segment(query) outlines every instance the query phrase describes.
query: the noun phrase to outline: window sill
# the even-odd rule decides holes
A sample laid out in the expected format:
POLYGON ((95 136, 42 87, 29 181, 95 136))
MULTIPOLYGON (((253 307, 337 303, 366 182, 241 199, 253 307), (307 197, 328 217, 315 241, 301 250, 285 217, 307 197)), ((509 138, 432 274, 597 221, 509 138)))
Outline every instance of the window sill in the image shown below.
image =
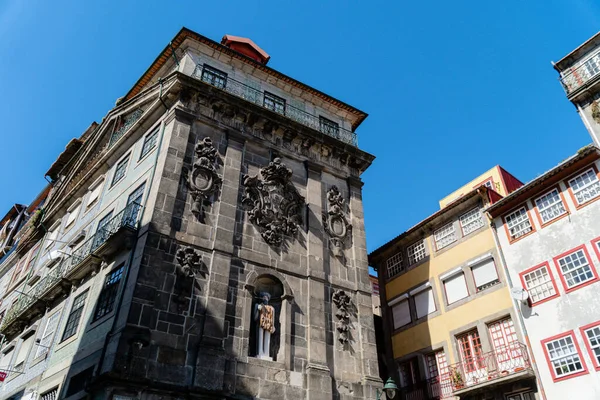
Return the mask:
POLYGON ((589 374, 590 373, 586 370, 580 372, 565 376, 556 378, 556 377, 553 376, 552 378, 554 383, 574 378, 585 375, 589 374))

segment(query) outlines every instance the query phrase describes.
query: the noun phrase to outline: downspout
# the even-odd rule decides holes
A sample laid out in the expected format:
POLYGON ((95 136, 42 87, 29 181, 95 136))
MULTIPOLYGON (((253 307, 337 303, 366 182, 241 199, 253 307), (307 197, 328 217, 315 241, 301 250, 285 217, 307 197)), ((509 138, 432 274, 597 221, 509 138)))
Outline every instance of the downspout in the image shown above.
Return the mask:
MULTIPOLYGON (((523 317, 520 310, 520 305, 518 301, 514 299, 512 299, 519 321, 519 324, 523 332, 530 358, 532 367, 537 381, 539 390, 543 400, 546 400, 545 390, 544 390, 537 365, 533 356, 533 352, 523 317)), ((493 233, 494 240, 500 259, 507 282, 510 288, 513 287, 511 278, 509 273, 504 255, 500 245, 497 232, 496 227, 491 216, 487 213, 493 233)))

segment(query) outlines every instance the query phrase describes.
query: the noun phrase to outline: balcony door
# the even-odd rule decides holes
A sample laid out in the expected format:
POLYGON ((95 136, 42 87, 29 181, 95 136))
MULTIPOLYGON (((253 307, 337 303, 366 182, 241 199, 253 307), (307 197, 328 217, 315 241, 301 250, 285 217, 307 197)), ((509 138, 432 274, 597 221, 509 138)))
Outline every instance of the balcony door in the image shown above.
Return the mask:
POLYGON ((110 229, 109 224, 112 217, 113 211, 111 211, 101 219, 98 224, 94 238, 92 247, 92 251, 94 250, 106 241, 110 235, 110 229))
POLYGON ((474 385, 483 379, 487 379, 487 366, 484 357, 480 337, 478 331, 475 329, 457 337, 457 340, 462 363, 462 371, 464 375, 463 379, 466 386, 474 385))
POLYGON ((445 353, 442 349, 426 356, 426 360, 429 386, 429 394, 430 398, 441 399, 452 397, 452 390, 449 369, 445 353))
POLYGON ((514 373, 516 368, 523 368, 525 365, 525 359, 523 353, 525 350, 519 342, 517 336, 512 318, 505 318, 488 325, 489 336, 491 340, 494 351, 494 355, 497 363, 497 372, 501 374, 506 373, 514 373))
POLYGON ((418 360, 415 356, 414 358, 400 364, 399 367, 401 383, 401 387, 406 388, 411 388, 415 386, 420 380, 420 376, 418 364, 418 360))

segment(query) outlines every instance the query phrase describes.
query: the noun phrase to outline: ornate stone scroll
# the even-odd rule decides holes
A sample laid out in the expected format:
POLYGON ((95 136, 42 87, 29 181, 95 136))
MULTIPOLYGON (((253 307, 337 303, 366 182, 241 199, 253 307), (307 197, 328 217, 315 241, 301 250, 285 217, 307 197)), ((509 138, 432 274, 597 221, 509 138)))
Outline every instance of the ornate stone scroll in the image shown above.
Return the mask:
POLYGON ((336 186, 332 186, 330 190, 327 193, 328 207, 328 211, 323 213, 323 220, 324 228, 330 237, 331 249, 335 257, 343 257, 343 252, 344 244, 351 231, 352 227, 345 215, 345 201, 336 186))
POLYGON ((333 303, 337 306, 338 310, 335 314, 338 320, 336 323, 336 329, 339 334, 338 340, 341 344, 345 344, 349 343, 350 339, 350 314, 351 300, 349 296, 342 290, 337 290, 332 294, 332 299, 333 303))
POLYGON ((187 184, 191 192, 193 201, 192 208, 192 212, 200 221, 204 220, 203 202, 211 195, 219 190, 222 180, 217 173, 215 166, 218 155, 217 151, 214 147, 212 141, 209 137, 206 137, 195 145, 195 151, 197 158, 192 167, 192 170, 188 173, 187 184))
POLYGON ((176 258, 178 263, 177 270, 178 275, 185 277, 197 279, 199 275, 205 276, 204 264, 201 259, 201 255, 197 252, 191 247, 182 247, 177 250, 176 254, 176 258))
POLYGON ((292 170, 283 164, 280 158, 275 158, 268 166, 261 169, 260 173, 262 180, 255 176, 243 175, 243 183, 245 190, 242 202, 248 209, 249 220, 257 226, 264 240, 270 245, 279 246, 283 241, 283 237, 295 235, 303 221, 301 212, 305 203, 304 198, 300 196, 291 182, 292 170))

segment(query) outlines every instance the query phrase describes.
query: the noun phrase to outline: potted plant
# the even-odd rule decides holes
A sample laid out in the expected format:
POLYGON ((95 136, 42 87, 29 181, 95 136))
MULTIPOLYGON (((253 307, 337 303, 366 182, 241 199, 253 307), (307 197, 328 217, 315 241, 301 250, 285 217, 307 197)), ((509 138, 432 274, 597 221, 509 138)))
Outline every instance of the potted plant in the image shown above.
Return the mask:
POLYGON ((450 374, 451 382, 454 389, 460 389, 464 387, 464 383, 463 378, 460 372, 457 368, 452 368, 450 374))

